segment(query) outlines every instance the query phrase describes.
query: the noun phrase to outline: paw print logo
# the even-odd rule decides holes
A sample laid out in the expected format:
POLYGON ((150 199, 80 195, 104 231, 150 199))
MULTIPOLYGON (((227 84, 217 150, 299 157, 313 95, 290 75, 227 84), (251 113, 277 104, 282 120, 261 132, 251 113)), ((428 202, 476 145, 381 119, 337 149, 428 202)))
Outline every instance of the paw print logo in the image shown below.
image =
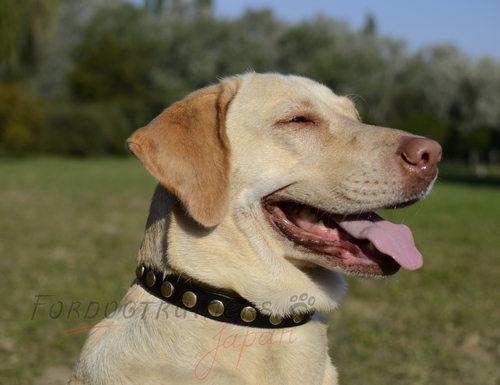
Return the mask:
POLYGON ((290 299, 291 306, 290 307, 290 314, 304 314, 315 311, 314 305, 315 303, 315 296, 310 296, 306 293, 302 293, 300 296, 294 295, 290 299))

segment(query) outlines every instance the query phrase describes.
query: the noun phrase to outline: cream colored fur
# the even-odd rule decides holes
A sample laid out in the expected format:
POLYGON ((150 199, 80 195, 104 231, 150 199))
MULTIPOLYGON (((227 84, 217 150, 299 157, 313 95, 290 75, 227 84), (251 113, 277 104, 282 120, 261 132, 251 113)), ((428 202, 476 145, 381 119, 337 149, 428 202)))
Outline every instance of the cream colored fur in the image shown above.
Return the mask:
MULTIPOLYGON (((295 300, 324 314, 338 307, 346 286, 337 268, 318 267, 318 256, 303 251, 274 230, 264 216, 261 199, 278 190, 325 211, 345 214, 364 212, 394 205, 408 198, 410 180, 400 169, 387 161, 407 134, 400 131, 362 124, 353 103, 349 99, 338 96, 322 85, 302 77, 249 73, 223 80, 218 84, 195 92, 165 111, 147 126, 137 131, 128 141, 129 148, 160 182, 154 194, 138 261, 168 273, 173 271, 208 286, 239 294, 266 312, 278 315, 290 315, 295 300), (307 116, 313 123, 290 123, 295 116, 307 116)), ((76 366, 70 384, 81 384, 337 384, 337 373, 328 356, 327 323, 320 315, 305 325, 284 330, 264 330, 224 324, 176 308, 148 293, 135 281, 115 313, 100 323, 90 334, 76 366)))

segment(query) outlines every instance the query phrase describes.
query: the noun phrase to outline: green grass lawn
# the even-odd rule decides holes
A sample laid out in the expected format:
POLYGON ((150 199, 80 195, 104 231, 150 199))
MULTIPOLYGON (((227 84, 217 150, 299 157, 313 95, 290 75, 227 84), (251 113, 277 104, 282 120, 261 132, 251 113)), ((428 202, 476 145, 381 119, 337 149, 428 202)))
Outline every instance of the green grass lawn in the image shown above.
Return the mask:
MULTIPOLYGON (((114 308, 113 302, 122 298, 134 276, 135 256, 141 241, 150 199, 155 183, 138 162, 129 158, 118 159, 80 160, 40 159, 0 160, 0 265, 1 269, 0 384, 29 384, 47 368, 55 366, 73 367, 87 334, 86 332, 67 334, 68 330, 94 325, 114 308)), ((331 315, 330 334, 330 354, 339 371, 342 385, 355 384, 445 384, 498 385, 500 381, 500 187, 439 183, 425 202, 404 210, 382 213, 387 219, 408 224, 425 259, 424 268, 415 272, 403 272, 384 281, 348 277, 350 289, 340 309, 331 315)))

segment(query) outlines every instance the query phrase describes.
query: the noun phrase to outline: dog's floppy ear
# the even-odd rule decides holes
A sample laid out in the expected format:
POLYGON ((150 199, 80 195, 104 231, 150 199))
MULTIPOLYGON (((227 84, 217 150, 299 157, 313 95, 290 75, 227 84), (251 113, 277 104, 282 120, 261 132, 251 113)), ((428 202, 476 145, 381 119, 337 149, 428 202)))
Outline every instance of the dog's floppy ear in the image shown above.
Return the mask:
POLYGON ((203 226, 210 227, 219 224, 226 214, 229 206, 230 184, 230 149, 225 127, 225 117, 227 109, 240 84, 237 78, 222 81, 219 85, 210 86, 194 92, 168 108, 146 126, 134 132, 127 142, 128 148, 144 165, 149 172, 163 185, 178 197, 192 217, 203 226))

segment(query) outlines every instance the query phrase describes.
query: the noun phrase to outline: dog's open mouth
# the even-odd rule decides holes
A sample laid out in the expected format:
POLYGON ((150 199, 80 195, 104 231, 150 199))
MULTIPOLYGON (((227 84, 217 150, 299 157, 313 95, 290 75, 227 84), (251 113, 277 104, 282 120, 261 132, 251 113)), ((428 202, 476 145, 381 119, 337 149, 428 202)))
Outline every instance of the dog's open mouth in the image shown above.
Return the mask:
POLYGON ((374 213, 368 213, 356 215, 341 215, 329 213, 307 205, 287 200, 280 200, 275 194, 263 199, 262 205, 265 213, 272 226, 284 236, 295 243, 313 252, 318 258, 312 257, 317 264, 335 270, 360 275, 390 275, 395 273, 402 267, 408 270, 416 270, 422 266, 422 256, 415 246, 411 232, 407 226, 394 224, 385 220, 374 213))

